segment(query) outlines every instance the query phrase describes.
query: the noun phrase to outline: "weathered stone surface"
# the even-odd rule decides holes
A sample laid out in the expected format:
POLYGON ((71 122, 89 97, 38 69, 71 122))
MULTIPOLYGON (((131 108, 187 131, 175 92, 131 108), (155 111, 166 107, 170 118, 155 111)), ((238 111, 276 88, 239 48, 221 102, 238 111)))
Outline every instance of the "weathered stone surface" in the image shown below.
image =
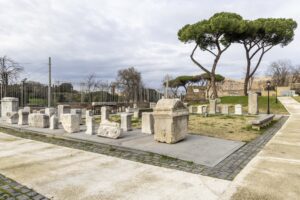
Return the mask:
POLYGON ((103 106, 102 108, 101 106, 101 123, 105 122, 109 120, 109 111, 107 107, 103 106))
POLYGON ((192 105, 188 107, 189 109, 189 113, 194 114, 198 112, 198 110, 197 106, 192 105))
POLYGON ((258 115, 257 114, 259 113, 258 106, 258 94, 255 92, 249 92, 248 95, 248 114, 258 115))
POLYGON ((58 105, 57 107, 57 111, 59 122, 61 122, 61 115, 66 114, 70 114, 71 110, 71 109, 70 105, 58 105))
POLYGON ((128 107, 126 109, 125 107, 125 112, 129 113, 133 113, 135 109, 128 107))
POLYGON ((156 103, 154 102, 150 102, 150 103, 149 107, 153 109, 154 107, 155 109, 156 103))
POLYGON ((189 113, 187 108, 184 105, 179 99, 162 99, 158 101, 153 113, 154 119, 154 138, 156 141, 168 143, 175 143, 185 138, 188 131, 188 117, 189 113))
POLYGON ((135 118, 139 118, 139 111, 137 110, 135 110, 133 116, 135 118))
POLYGON ((59 123, 58 118, 54 113, 50 118, 50 127, 49 128, 53 130, 56 129, 60 128, 58 127, 59 123))
POLYGON ((216 114, 217 104, 217 100, 213 99, 214 100, 209 100, 209 114, 216 114))
POLYGON ((56 109, 52 107, 48 108, 45 108, 45 114, 49 116, 50 117, 56 113, 56 109))
POLYGON ((155 133, 154 132, 154 122, 153 113, 148 112, 144 112, 143 114, 142 112, 142 133, 151 134, 155 133))
POLYGON ((37 113, 32 113, 30 114, 29 115, 29 126, 39 128, 48 128, 49 126, 49 116, 45 114, 37 113))
POLYGON ((128 113, 122 113, 121 116, 121 129, 124 131, 128 131, 132 130, 131 124, 132 114, 128 113))
POLYGON ((89 135, 93 135, 96 134, 95 127, 95 118, 92 116, 86 116, 86 131, 85 133, 89 135))
POLYGON ((229 106, 225 104, 223 106, 222 104, 221 110, 221 114, 223 114, 228 115, 229 113, 229 106))
POLYGON ((199 105, 197 108, 197 114, 202 114, 207 113, 207 105, 199 105))
POLYGON ((107 120, 106 121, 100 124, 98 131, 98 136, 106 137, 116 139, 121 136, 122 132, 122 129, 121 129, 119 124, 115 122, 111 122, 107 120))
POLYGON ((242 115, 242 105, 240 104, 236 104, 235 107, 235 114, 238 115, 242 115))
POLYGON ((80 131, 80 120, 78 115, 76 114, 62 114, 61 117, 61 122, 64 129, 67 133, 75 133, 80 131))
POLYGON ((2 97, 1 104, 1 117, 6 118, 7 116, 6 114, 9 112, 18 112, 18 108, 19 104, 18 98, 10 97, 4 97, 3 99, 2 97))
POLYGON ((75 114, 78 115, 80 122, 81 125, 82 123, 82 110, 80 109, 71 109, 71 114, 75 114))
POLYGON ((85 115, 86 118, 89 117, 93 116, 93 111, 91 110, 86 110, 85 115))
POLYGON ((25 109, 20 109, 18 112, 19 117, 18 121, 18 125, 28 125, 28 120, 29 112, 25 111, 23 110, 25 109))
POLYGON ((25 111, 29 113, 31 113, 31 109, 32 111, 31 107, 27 106, 23 108, 23 111, 25 111))
POLYGON ((12 124, 17 124, 18 122, 19 114, 16 112, 6 112, 6 119, 7 123, 12 124))

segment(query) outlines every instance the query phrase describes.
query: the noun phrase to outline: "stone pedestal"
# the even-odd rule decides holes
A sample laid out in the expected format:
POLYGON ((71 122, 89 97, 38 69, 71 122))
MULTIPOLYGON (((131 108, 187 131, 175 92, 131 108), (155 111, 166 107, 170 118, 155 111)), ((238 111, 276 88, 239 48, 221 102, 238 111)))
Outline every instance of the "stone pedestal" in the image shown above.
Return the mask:
POLYGON ((29 126, 39 128, 48 128, 49 126, 49 116, 45 114, 35 113, 31 113, 33 114, 29 114, 29 126))
POLYGON ((227 105, 222 105, 221 108, 221 114, 228 115, 229 113, 229 106, 227 105))
POLYGON ((254 92, 249 92, 248 95, 248 114, 257 115, 259 113, 258 106, 258 94, 254 92))
POLYGON ((81 125, 82 123, 82 110, 80 109, 71 109, 71 114, 73 114, 78 115, 80 122, 81 125))
POLYGON ((209 114, 216 114, 217 104, 217 100, 209 100, 209 114))
POLYGON ((80 120, 78 115, 74 114, 65 114, 61 115, 61 122, 64 129, 67 133, 75 133, 80 131, 80 120))
POLYGON ((101 123, 106 122, 108 119, 109 121, 109 111, 107 107, 103 106, 102 108, 101 106, 101 123))
POLYGON ((238 115, 242 115, 242 105, 240 104, 236 104, 235 107, 235 114, 238 115))
POLYGON ((163 142, 171 144, 171 143, 175 143, 185 138, 187 134, 188 130, 188 119, 189 111, 182 102, 178 99, 162 99, 158 101, 153 113, 154 121, 154 138, 156 141, 163 142))
POLYGON ((56 129, 60 128, 58 127, 59 123, 58 118, 55 114, 51 116, 50 119, 50 127, 49 128, 53 130, 56 129))
POLYGON ((128 113, 122 113, 121 116, 121 129, 124 131, 131 131, 132 129, 131 124, 132 114, 128 113))
POLYGON ((86 116, 86 131, 85 133, 89 135, 93 135, 96 134, 95 129, 95 118, 92 116, 86 116))
POLYGON ((31 111, 31 107, 27 106, 23 108, 23 111, 25 111, 29 113, 30 115, 31 111))
POLYGON ((71 109, 70 105, 58 105, 57 108, 57 115, 60 123, 61 121, 61 115, 65 114, 69 114, 71 113, 71 109))
POLYGON ((19 116, 17 112, 7 112, 6 115, 6 122, 10 124, 17 124, 18 122, 19 116))
POLYGON ((93 111, 91 110, 86 110, 85 115, 86 118, 89 117, 93 116, 93 111))
POLYGON ((134 119, 135 118, 139 118, 139 111, 137 110, 135 110, 133 114, 134 119))
POLYGON ((19 102, 17 98, 11 97, 4 97, 3 99, 2 97, 1 104, 1 117, 5 118, 7 117, 7 113, 10 112, 18 112, 18 110, 19 102))
POLYGON ((197 108, 197 114, 202 114, 207 113, 207 105, 199 105, 197 108))
POLYGON ((142 133, 151 134, 155 133, 154 132, 154 122, 153 113, 148 112, 144 112, 143 114, 142 112, 142 133))
POLYGON ((25 111, 23 110, 25 109, 20 109, 18 112, 19 117, 18 124, 19 125, 28 125, 28 120, 29 112, 25 111))

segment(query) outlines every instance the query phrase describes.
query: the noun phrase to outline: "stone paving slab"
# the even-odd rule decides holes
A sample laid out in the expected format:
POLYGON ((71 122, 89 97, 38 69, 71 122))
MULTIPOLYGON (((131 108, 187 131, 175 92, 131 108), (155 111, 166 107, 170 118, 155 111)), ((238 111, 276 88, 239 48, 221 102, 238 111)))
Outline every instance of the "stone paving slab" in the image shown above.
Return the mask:
MULTIPOLYGON (((227 180, 232 180, 264 146, 281 127, 286 121, 287 117, 283 117, 273 126, 265 131, 264 134, 243 146, 215 166, 211 167, 206 166, 158 154, 139 150, 135 150, 130 148, 95 142, 84 140, 67 137, 64 137, 58 134, 45 134, 34 131, 30 131, 18 128, 8 127, 0 123, 0 130, 12 135, 20 137, 58 145, 98 153, 125 159, 133 161, 140 162, 162 167, 180 170, 182 171, 214 177, 227 180)), ((23 145, 22 141, 19 145, 23 145)))
POLYGON ((300 152, 299 140, 300 138, 300 103, 290 97, 280 97, 278 98, 281 102, 291 114, 288 120, 276 134, 267 144, 262 150, 241 172, 234 180, 234 181, 222 199, 230 199, 234 200, 245 199, 259 199, 276 200, 287 199, 296 200, 300 199, 300 152))
POLYGON ((108 200, 130 199, 131 200, 139 199, 148 200, 156 199, 167 200, 171 199, 176 200, 197 199, 210 200, 219 199, 228 186, 230 182, 225 180, 218 179, 171 169, 154 166, 90 152, 55 145, 16 137, 6 134, 0 133, 0 173, 34 189, 38 192, 54 199, 63 200, 74 200, 78 199, 95 200, 103 199, 108 200))
MULTIPOLYGON (((210 167, 214 167, 215 166, 246 143, 243 142, 226 140, 222 139, 204 136, 194 135, 188 135, 186 139, 180 142, 175 144, 171 144, 161 143, 154 141, 153 135, 145 134, 141 133, 141 129, 137 129, 129 132, 125 132, 121 138, 115 139, 105 138, 94 135, 88 135, 83 132, 68 134, 64 133, 63 129, 54 130, 39 128, 34 128, 27 126, 22 126, 22 129, 48 134, 61 136, 106 144, 129 148, 136 150, 146 151, 148 152, 155 153, 183 160, 210 167)), ((14 125, 8 125, 10 126, 20 128, 20 126, 14 125)), ((85 126, 81 126, 81 130, 85 130, 85 126)))

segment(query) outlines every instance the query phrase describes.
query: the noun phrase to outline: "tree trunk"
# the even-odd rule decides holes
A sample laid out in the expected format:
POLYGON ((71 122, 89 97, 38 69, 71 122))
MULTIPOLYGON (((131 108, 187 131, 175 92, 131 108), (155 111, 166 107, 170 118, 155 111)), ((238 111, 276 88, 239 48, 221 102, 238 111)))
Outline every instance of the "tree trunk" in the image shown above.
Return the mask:
POLYGON ((215 75, 216 74, 212 73, 211 74, 210 78, 211 76, 211 81, 212 93, 213 91, 212 96, 213 99, 218 98, 217 87, 216 89, 215 75))
POLYGON ((247 74, 244 81, 244 96, 248 96, 248 91, 249 77, 247 74))

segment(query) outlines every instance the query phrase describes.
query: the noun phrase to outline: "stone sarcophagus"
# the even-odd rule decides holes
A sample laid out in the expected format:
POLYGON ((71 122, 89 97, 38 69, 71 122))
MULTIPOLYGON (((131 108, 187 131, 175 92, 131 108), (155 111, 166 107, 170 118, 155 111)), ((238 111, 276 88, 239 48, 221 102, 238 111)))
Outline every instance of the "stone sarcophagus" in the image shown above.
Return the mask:
POLYGON ((153 113, 154 121, 154 138, 156 141, 163 142, 171 144, 171 143, 175 143, 185 138, 187 134, 188 130, 188 120, 189 112, 186 106, 178 99, 162 99, 158 101, 153 113))

